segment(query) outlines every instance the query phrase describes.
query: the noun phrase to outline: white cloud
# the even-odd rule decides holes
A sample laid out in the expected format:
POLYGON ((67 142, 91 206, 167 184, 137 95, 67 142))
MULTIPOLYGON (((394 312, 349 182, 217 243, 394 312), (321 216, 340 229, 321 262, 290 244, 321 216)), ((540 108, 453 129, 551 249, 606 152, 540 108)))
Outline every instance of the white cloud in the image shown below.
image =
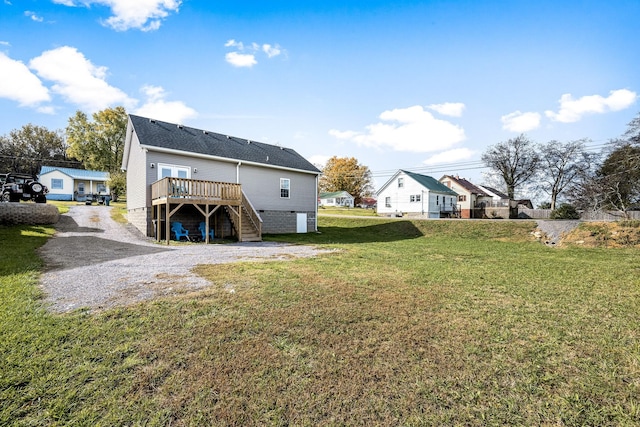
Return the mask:
POLYGON ((269 59, 270 58, 277 56, 281 54, 281 50, 279 46, 277 45, 273 46, 269 44, 263 44, 262 47, 263 53, 264 51, 267 55, 269 59))
POLYGON ((55 82, 50 90, 61 95, 69 102, 76 104, 93 112, 103 109, 115 104, 123 104, 126 108, 134 105, 136 100, 129 98, 123 91, 108 84, 105 79, 107 71, 107 67, 96 66, 73 47, 64 46, 43 53, 30 61, 29 66, 36 71, 41 78, 55 82))
POLYGON ((309 162, 310 162, 314 165, 320 169, 324 168, 328 161, 332 156, 324 155, 315 155, 308 157, 309 162))
POLYGON ((391 148, 397 151, 416 152, 428 152, 446 149, 465 139, 465 134, 462 128, 447 121, 434 118, 431 113, 424 110, 422 106, 413 106, 408 108, 389 110, 382 113, 379 117, 382 121, 374 124, 368 125, 365 132, 330 130, 329 134, 339 139, 350 140, 361 146, 380 148, 391 148))
POLYGON ((235 47, 239 49, 239 50, 243 50, 244 48, 244 46, 242 42, 238 42, 234 39, 231 39, 227 41, 224 46, 227 47, 235 47))
POLYGON ((501 120, 503 124, 503 129, 513 132, 521 133, 530 131, 536 129, 540 126, 541 116, 538 112, 527 112, 523 113, 519 111, 516 111, 509 114, 502 116, 501 120))
POLYGON ((183 0, 53 0, 55 3, 67 6, 84 6, 88 7, 93 4, 102 5, 110 8, 113 15, 105 21, 106 26, 110 27, 117 31, 125 31, 131 29, 138 29, 144 31, 151 31, 156 30, 161 26, 162 20, 166 18, 172 12, 178 12, 181 4, 183 0))
POLYGON ((230 52, 226 54, 225 58, 228 63, 236 67, 251 67, 257 64, 254 54, 243 54, 236 52, 230 52))
POLYGON ((585 114, 605 113, 612 111, 617 111, 625 109, 629 107, 637 100, 638 96, 635 92, 623 89, 611 91, 606 98, 600 95, 594 95, 584 96, 578 99, 573 99, 572 94, 563 94, 560 99, 560 108, 558 113, 551 111, 545 111, 547 117, 554 121, 565 123, 570 123, 580 121, 585 114))
POLYGON ((5 46, 11 46, 9 42, 7 41, 0 41, 0 45, 5 46))
POLYGON ((46 102, 51 100, 48 89, 44 86, 38 77, 32 73, 26 65, 20 61, 13 60, 0 51, 0 97, 10 99, 16 101, 22 106, 36 106, 42 102, 46 102))
POLYGON ((236 67, 251 67, 257 64, 256 54, 260 53, 264 53, 268 59, 281 55, 283 52, 282 48, 278 45, 264 44, 261 45, 254 42, 249 45, 245 45, 243 42, 230 39, 223 46, 238 49, 234 52, 230 52, 226 54, 225 58, 228 63, 236 67), (246 51, 248 53, 242 53, 246 51))
POLYGON ((428 108, 433 110, 443 115, 455 117, 461 117, 465 107, 464 103, 445 103, 441 104, 432 104, 427 106, 428 108))
POLYGON ((458 148, 439 153, 434 155, 423 161, 424 165, 433 165, 449 163, 453 163, 458 161, 470 159, 475 155, 475 151, 471 150, 467 148, 458 148))
POLYGON ((135 110, 135 114, 160 120, 175 123, 184 123, 186 120, 197 117, 197 112, 193 109, 189 107, 182 101, 165 101, 166 93, 163 88, 158 86, 146 85, 141 88, 141 92, 147 97, 146 102, 139 108, 135 110))
POLYGON ((24 14, 25 16, 30 17, 33 21, 38 22, 43 22, 44 19, 36 14, 35 12, 29 11, 25 11, 24 14))

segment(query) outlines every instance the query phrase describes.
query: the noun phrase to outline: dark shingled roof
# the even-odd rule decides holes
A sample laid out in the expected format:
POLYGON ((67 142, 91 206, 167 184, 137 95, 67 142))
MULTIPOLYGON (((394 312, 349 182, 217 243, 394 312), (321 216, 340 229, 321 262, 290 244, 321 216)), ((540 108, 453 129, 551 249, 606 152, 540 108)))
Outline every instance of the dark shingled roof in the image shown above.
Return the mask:
POLYGON ((294 150, 282 147, 220 134, 212 132, 133 115, 129 115, 134 130, 141 145, 198 154, 207 155, 280 167, 320 173, 317 168, 294 150))
POLYGON ((455 181, 462 187, 471 193, 476 194, 482 196, 489 196, 483 190, 474 184, 464 178, 456 177, 449 175, 444 176, 455 181))
POLYGON ((509 199, 509 196, 502 192, 492 187, 482 185, 484 186, 481 187, 491 192, 497 196, 503 199, 509 199))

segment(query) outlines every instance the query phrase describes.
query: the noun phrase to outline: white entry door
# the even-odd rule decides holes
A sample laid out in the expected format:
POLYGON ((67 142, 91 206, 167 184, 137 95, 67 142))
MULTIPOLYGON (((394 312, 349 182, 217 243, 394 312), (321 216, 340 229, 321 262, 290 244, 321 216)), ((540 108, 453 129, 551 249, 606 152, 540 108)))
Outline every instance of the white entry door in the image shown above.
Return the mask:
POLYGON ((297 213, 297 233, 307 233, 307 214, 305 213, 297 213))

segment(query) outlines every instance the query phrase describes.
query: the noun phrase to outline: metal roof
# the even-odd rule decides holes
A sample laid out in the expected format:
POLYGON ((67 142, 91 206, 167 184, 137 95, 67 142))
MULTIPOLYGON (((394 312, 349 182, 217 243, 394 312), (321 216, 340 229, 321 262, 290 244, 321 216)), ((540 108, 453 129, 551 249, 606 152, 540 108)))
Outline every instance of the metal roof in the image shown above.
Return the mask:
POLYGON ((110 176, 109 172, 68 168, 52 166, 42 166, 39 176, 49 173, 53 171, 58 171, 74 179, 83 179, 90 180, 105 181, 109 180, 110 176))

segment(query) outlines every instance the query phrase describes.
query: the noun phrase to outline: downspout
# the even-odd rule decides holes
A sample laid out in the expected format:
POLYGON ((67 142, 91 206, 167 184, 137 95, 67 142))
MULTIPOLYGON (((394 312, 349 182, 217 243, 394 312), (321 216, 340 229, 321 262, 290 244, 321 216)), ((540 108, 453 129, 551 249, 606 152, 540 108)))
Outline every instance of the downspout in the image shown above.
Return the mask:
POLYGON ((240 184, 240 166, 243 164, 241 163, 243 162, 239 161, 236 167, 236 184, 240 184))
POLYGON ((316 174, 316 184, 315 209, 315 232, 318 232, 318 201, 319 195, 318 191, 319 185, 319 176, 320 175, 316 174))

